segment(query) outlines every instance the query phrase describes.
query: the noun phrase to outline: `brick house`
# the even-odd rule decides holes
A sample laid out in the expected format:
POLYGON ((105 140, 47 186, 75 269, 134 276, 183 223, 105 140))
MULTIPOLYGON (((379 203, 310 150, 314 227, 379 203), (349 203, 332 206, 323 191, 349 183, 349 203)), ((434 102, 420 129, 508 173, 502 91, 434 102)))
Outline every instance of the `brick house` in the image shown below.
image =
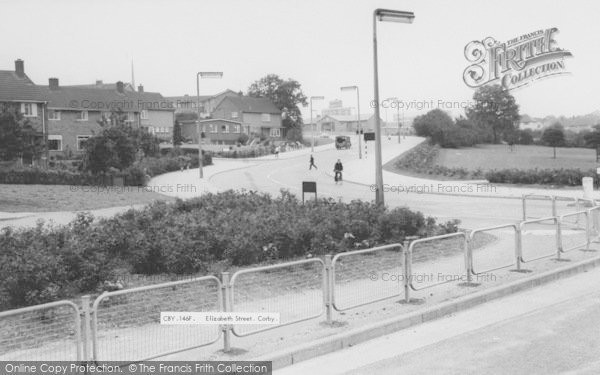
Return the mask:
POLYGON ((280 140, 285 136, 282 124, 282 114, 272 101, 266 98, 258 98, 240 95, 223 97, 212 113, 213 118, 233 121, 241 123, 242 127, 242 132, 247 134, 251 137, 259 137, 280 140))
MULTIPOLYGON (((15 67, 14 71, 4 70, 0 70, 0 102, 4 105, 13 106, 16 110, 20 111, 24 118, 39 132, 39 136, 45 139, 47 135, 47 123, 46 98, 42 89, 34 84, 32 80, 26 75, 23 60, 19 59, 15 61, 15 67)), ((47 156, 47 152, 42 154, 42 164, 47 156)))
MULTIPOLYGON (((203 143, 209 142, 215 144, 232 145, 237 143, 243 131, 242 125, 240 122, 223 119, 208 119, 200 121, 200 125, 204 130, 205 139, 204 139, 203 143)), ((193 121, 188 123, 182 123, 182 136, 187 139, 191 140, 194 144, 198 142, 198 135, 196 122, 193 121)))
POLYGON ((175 110, 176 115, 187 113, 197 114, 198 99, 199 99, 201 116, 203 118, 209 117, 211 113, 220 101, 227 96, 236 96, 239 94, 232 90, 228 89, 224 91, 214 95, 202 96, 198 97, 194 95, 175 96, 165 97, 165 100, 170 102, 175 110))

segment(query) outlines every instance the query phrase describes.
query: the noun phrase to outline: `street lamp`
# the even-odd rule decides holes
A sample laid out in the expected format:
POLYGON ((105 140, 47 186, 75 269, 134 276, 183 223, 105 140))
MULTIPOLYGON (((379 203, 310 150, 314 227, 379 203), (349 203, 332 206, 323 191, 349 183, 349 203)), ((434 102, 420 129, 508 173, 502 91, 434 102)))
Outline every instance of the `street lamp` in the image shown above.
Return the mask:
POLYGON ((197 127, 198 145, 199 167, 199 177, 203 179, 203 162, 201 140, 202 133, 200 123, 200 101, 199 84, 200 78, 222 78, 224 72, 198 72, 197 75, 197 127))
POLYGON ((310 110, 311 126, 313 130, 312 132, 311 151, 312 152, 314 152, 314 147, 315 139, 314 135, 316 127, 313 123, 313 115, 312 104, 313 100, 324 100, 324 96, 311 96, 310 99, 310 110))
POLYGON ((362 159, 361 133, 362 127, 361 128, 360 114, 360 107, 359 90, 358 86, 344 86, 346 87, 341 87, 341 91, 351 91, 356 90, 357 98, 357 118, 358 120, 357 125, 358 139, 358 143, 359 159, 362 159))
POLYGON ((384 22, 412 23, 415 17, 414 13, 410 12, 382 9, 376 9, 373 13, 373 45, 374 67, 374 92, 375 112, 375 151, 376 173, 376 203, 380 204, 384 204, 382 166, 381 143, 380 115, 379 104, 380 106, 379 97, 378 68, 377 57, 377 20, 384 22))

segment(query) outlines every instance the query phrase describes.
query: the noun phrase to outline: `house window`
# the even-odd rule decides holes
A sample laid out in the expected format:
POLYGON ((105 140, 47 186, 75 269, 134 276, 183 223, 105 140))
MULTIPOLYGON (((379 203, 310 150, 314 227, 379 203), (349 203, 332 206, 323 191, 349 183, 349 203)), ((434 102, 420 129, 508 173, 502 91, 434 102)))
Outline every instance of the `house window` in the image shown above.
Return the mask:
POLYGON ((77 119, 79 121, 88 121, 88 111, 83 111, 79 112, 77 119))
POLYGON ((135 114, 132 112, 128 112, 126 118, 126 122, 128 122, 133 123, 135 120, 135 114))
POLYGON ((218 133, 218 130, 216 125, 212 124, 210 124, 210 133, 218 133))
POLYGON ((148 111, 146 110, 142 110, 141 113, 141 119, 147 120, 148 118, 148 111))
POLYGON ((87 135, 83 136, 78 135, 77 138, 77 150, 80 151, 84 151, 85 149, 85 145, 86 141, 92 136, 87 135))
POLYGON ((238 112, 232 112, 231 114, 231 118, 237 119, 239 116, 238 112))
POLYGON ((62 151, 62 135, 48 135, 48 150, 51 151, 62 151))
POLYGON ((48 112, 48 116, 49 120, 60 120, 61 118, 61 113, 60 111, 50 110, 48 112))
POLYGON ((221 128, 221 132, 224 133, 229 133, 229 126, 227 125, 222 125, 221 128))
POLYGON ((271 128, 270 131, 270 136, 274 138, 279 138, 280 136, 280 129, 278 128, 271 128))
POLYGON ((240 133, 240 125, 233 125, 233 127, 232 132, 235 133, 240 133))
POLYGON ((22 114, 26 117, 37 117, 37 104, 33 103, 21 103, 21 110, 22 114))
POLYGON ((261 116, 262 123, 263 122, 271 122, 271 114, 267 113, 263 113, 261 116))

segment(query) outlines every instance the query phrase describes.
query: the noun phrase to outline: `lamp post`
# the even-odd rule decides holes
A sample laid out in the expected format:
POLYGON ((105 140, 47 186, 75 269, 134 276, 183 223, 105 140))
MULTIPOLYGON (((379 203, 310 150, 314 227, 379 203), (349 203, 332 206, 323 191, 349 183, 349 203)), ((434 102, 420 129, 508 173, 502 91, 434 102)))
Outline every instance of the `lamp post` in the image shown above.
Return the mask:
POLYGON ((201 143, 202 139, 202 134, 200 122, 200 101, 199 84, 200 78, 222 78, 224 72, 198 72, 197 75, 197 127, 198 145, 199 167, 199 178, 203 178, 203 166, 202 147, 201 143))
POLYGON ((311 126, 313 130, 312 132, 311 151, 312 152, 314 152, 315 135, 315 131, 316 127, 313 123, 313 113, 312 104, 313 100, 324 100, 324 96, 311 96, 310 99, 310 110, 311 126))
POLYGON ((357 125, 358 139, 358 143, 359 159, 362 159, 361 133, 362 127, 361 128, 360 112, 360 103, 359 90, 358 86, 344 86, 346 87, 341 87, 341 91, 352 91, 356 90, 357 98, 357 125))
POLYGON ((377 20, 385 22, 412 23, 415 17, 414 13, 410 12, 382 9, 376 9, 373 14, 373 45, 374 67, 374 88, 375 116, 375 152, 376 174, 376 204, 384 204, 382 166, 381 143, 381 135, 380 122, 378 70, 377 57, 377 20))

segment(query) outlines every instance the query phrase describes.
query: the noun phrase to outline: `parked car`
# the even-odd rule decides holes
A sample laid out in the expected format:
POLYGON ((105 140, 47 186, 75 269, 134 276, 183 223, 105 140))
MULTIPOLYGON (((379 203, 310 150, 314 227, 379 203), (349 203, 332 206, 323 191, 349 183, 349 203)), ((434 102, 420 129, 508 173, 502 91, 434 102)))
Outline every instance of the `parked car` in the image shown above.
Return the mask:
POLYGON ((349 136, 337 136, 335 140, 336 149, 347 149, 351 148, 351 141, 349 136))

